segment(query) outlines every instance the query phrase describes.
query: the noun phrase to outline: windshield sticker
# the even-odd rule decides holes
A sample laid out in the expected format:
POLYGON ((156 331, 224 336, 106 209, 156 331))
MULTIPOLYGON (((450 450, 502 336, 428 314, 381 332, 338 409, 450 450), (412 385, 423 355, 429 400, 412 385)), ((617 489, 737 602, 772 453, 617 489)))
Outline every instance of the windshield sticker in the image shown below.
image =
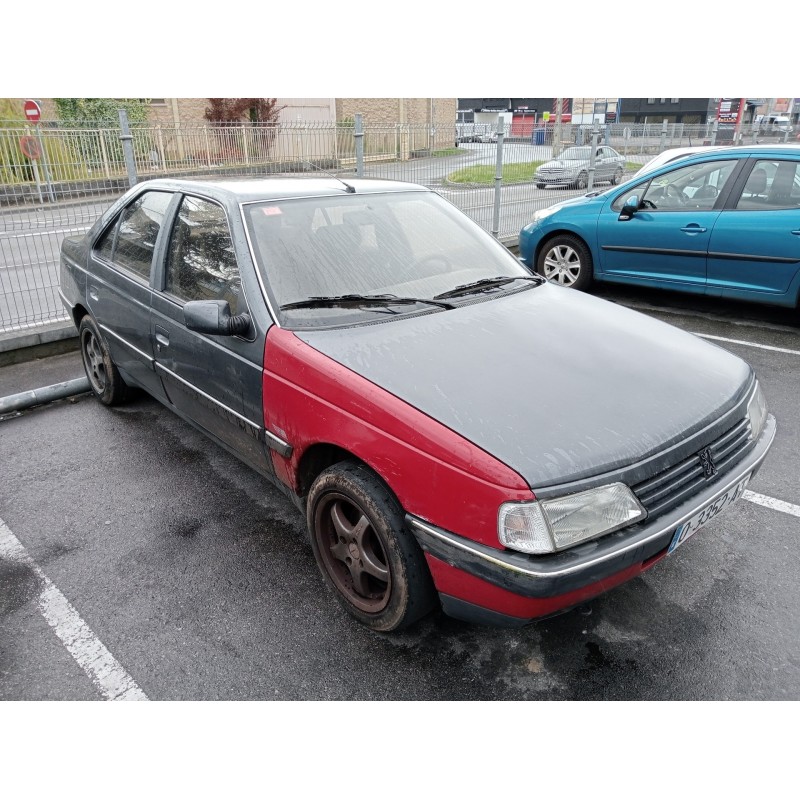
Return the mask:
POLYGON ((262 209, 264 214, 269 216, 270 215, 278 215, 282 214, 281 208, 274 206, 269 206, 262 209))

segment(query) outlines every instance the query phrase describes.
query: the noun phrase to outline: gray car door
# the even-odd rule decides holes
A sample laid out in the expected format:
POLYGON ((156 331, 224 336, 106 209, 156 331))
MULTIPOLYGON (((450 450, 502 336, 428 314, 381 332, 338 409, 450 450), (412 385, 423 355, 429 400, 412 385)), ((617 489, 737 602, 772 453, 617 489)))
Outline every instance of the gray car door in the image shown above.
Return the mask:
POLYGON ((160 285, 153 291, 151 320, 156 367, 169 402, 178 413, 198 425, 256 469, 267 474, 272 474, 272 463, 264 444, 262 393, 263 339, 255 336, 211 335, 189 330, 184 321, 183 308, 186 302, 201 300, 227 300, 233 315, 248 313, 248 308, 225 210, 221 205, 206 198, 185 195, 180 202, 164 252, 164 267, 160 285))
POLYGON ((163 400, 162 384, 155 371, 150 329, 151 278, 155 251, 160 238, 167 209, 174 196, 173 192, 149 191, 135 197, 98 237, 91 251, 87 287, 87 302, 107 344, 114 362, 127 382, 137 385, 163 400))

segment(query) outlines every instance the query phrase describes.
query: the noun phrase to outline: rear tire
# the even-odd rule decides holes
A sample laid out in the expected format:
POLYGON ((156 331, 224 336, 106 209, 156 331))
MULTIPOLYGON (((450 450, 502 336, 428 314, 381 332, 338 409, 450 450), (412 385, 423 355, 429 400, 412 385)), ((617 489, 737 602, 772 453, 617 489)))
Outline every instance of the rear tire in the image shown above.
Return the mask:
POLYGON ((414 537, 406 530, 403 511, 395 497, 381 480, 365 466, 356 462, 345 461, 328 468, 317 477, 310 490, 307 505, 307 521, 313 552, 323 578, 344 609, 363 625, 375 631, 390 632, 405 628, 431 611, 436 606, 436 592, 422 551, 414 537))
POLYGON ((537 272, 549 281, 563 286, 585 291, 592 282, 593 263, 591 254, 586 244, 582 240, 575 236, 564 234, 554 237, 545 244, 539 254, 537 261, 537 272))
POLYGON ((79 327, 79 339, 83 365, 93 394, 103 404, 109 406, 117 405, 126 401, 131 393, 112 360, 107 346, 101 335, 97 325, 91 316, 87 314, 81 320, 79 327))

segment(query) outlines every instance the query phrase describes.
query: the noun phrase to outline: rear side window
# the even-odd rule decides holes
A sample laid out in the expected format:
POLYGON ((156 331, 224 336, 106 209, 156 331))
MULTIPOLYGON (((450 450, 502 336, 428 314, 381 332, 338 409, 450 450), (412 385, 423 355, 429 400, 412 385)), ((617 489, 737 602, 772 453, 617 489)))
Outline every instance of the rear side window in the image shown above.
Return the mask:
MULTIPOLYGON (((124 209, 121 215, 112 257, 114 263, 134 273, 145 280, 149 281, 156 242, 168 207, 173 195, 165 192, 146 192, 124 209)), ((100 247, 101 253, 106 246, 106 241, 102 239, 100 247)))
POLYGON ((800 207, 800 161, 791 161, 775 159, 764 159, 756 161, 735 207, 740 210, 754 210, 795 209, 800 207))
POLYGON ((224 211, 219 205, 199 198, 187 196, 183 199, 171 236, 167 263, 165 290, 179 299, 186 301, 216 299, 227 300, 234 315, 244 310, 244 301, 240 299, 241 283, 233 245, 224 211))

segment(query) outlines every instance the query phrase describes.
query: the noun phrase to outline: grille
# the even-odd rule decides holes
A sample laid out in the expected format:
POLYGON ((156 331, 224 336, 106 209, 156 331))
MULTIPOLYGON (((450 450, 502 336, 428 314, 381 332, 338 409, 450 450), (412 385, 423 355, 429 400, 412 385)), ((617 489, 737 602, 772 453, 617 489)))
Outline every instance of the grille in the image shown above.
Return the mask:
MULTIPOLYGON (((655 516, 675 506, 704 486, 707 482, 699 455, 695 454, 683 461, 632 487, 633 491, 650 516, 655 516)), ((713 461, 717 471, 712 481, 735 464, 748 448, 750 428, 749 419, 746 417, 709 445, 713 461)))

